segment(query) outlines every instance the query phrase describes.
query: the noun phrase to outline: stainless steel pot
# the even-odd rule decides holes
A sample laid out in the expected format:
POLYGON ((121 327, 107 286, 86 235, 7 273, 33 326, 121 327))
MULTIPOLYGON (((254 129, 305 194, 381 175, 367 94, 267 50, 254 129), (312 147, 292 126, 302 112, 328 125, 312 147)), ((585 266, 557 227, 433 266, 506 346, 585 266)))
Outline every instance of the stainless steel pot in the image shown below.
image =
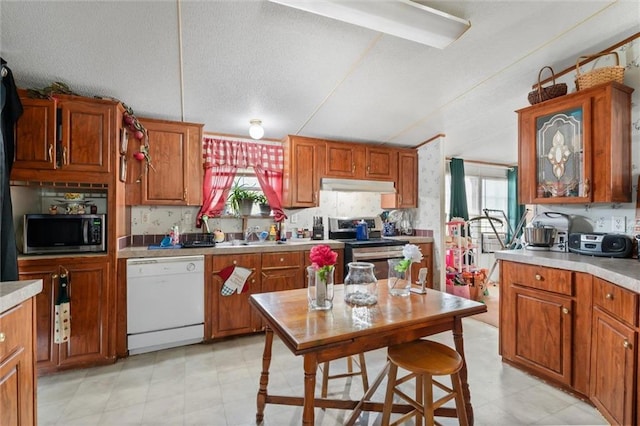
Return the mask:
POLYGON ((555 241, 556 233, 556 228, 551 226, 539 226, 537 227, 529 227, 525 228, 525 241, 530 245, 541 247, 551 247, 555 241))

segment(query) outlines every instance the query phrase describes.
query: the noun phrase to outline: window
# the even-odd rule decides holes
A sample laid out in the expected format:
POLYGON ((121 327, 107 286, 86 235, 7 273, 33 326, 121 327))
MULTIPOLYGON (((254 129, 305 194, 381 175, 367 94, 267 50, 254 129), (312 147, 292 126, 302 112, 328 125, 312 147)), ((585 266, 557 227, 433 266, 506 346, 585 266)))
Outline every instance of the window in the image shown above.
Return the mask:
MULTIPOLYGON (((467 193, 467 207, 469 211, 469 218, 485 215, 483 209, 501 210, 507 215, 507 181, 506 170, 500 170, 497 172, 493 170, 482 173, 484 168, 476 167, 469 167, 470 171, 466 171, 467 165, 465 165, 465 189, 467 193)), ((449 218, 449 201, 451 198, 451 176, 448 172, 445 178, 445 208, 446 218, 449 218)))
MULTIPOLYGON (((259 194, 263 194, 262 188, 261 188, 257 178, 253 169, 238 169, 232 185, 232 187, 237 186, 235 185, 241 186, 248 190, 259 194)), ((226 200, 225 207, 225 213, 233 216, 233 209, 231 208, 229 199, 226 200)), ((251 215, 260 215, 260 209, 258 205, 254 203, 252 210, 251 215)))

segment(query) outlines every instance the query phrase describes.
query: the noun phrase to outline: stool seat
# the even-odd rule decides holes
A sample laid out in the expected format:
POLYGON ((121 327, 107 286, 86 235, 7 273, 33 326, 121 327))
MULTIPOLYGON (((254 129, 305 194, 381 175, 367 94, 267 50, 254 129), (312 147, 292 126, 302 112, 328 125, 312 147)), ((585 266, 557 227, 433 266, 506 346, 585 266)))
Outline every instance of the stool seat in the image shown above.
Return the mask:
POLYGON ((388 358, 394 363, 400 367, 418 374, 428 374, 436 376, 450 375, 458 371, 462 368, 463 361, 458 352, 451 348, 442 344, 436 342, 425 340, 419 340, 394 346, 388 348, 388 358))
POLYGON ((449 415, 456 414, 461 426, 468 426, 468 422, 462 390, 462 382, 459 373, 463 366, 464 359, 457 351, 445 345, 427 340, 418 340, 393 346, 388 348, 389 369, 387 387, 381 422, 383 426, 404 424, 410 418, 416 416, 415 424, 432 426, 438 424, 434 419, 436 411, 450 400, 455 400, 455 412, 445 408, 445 413, 438 413, 449 415), (414 408, 394 421, 390 423, 391 409, 394 404, 393 400, 396 395, 414 408), (402 390, 399 386, 415 378, 415 398, 411 397, 402 390), (432 378, 436 376, 451 376, 451 388, 432 378), (443 396, 434 401, 433 386, 445 392, 443 396), (397 377, 399 368, 406 369, 409 373, 402 377, 397 377))

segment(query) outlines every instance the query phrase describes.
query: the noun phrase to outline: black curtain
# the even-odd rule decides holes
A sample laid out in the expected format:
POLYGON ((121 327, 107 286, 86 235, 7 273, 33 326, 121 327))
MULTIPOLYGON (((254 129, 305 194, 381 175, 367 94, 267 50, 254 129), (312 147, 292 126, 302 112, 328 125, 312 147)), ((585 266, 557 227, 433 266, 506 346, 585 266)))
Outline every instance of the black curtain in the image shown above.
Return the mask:
POLYGON ((17 253, 9 179, 14 157, 14 126, 23 111, 11 70, 4 59, 0 58, 2 82, 0 86, 0 107, 1 117, 0 146, 0 281, 13 281, 18 280, 17 253))

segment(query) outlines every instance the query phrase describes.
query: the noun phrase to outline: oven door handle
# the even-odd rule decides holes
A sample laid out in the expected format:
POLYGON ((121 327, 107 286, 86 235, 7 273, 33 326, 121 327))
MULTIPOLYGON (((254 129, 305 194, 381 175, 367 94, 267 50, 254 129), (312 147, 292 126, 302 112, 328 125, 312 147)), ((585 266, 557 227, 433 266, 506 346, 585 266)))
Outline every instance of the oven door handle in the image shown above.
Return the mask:
POLYGON ((396 251, 379 251, 377 252, 365 252, 363 253, 353 252, 351 257, 355 260, 372 260, 381 259, 402 258, 404 253, 396 251))

